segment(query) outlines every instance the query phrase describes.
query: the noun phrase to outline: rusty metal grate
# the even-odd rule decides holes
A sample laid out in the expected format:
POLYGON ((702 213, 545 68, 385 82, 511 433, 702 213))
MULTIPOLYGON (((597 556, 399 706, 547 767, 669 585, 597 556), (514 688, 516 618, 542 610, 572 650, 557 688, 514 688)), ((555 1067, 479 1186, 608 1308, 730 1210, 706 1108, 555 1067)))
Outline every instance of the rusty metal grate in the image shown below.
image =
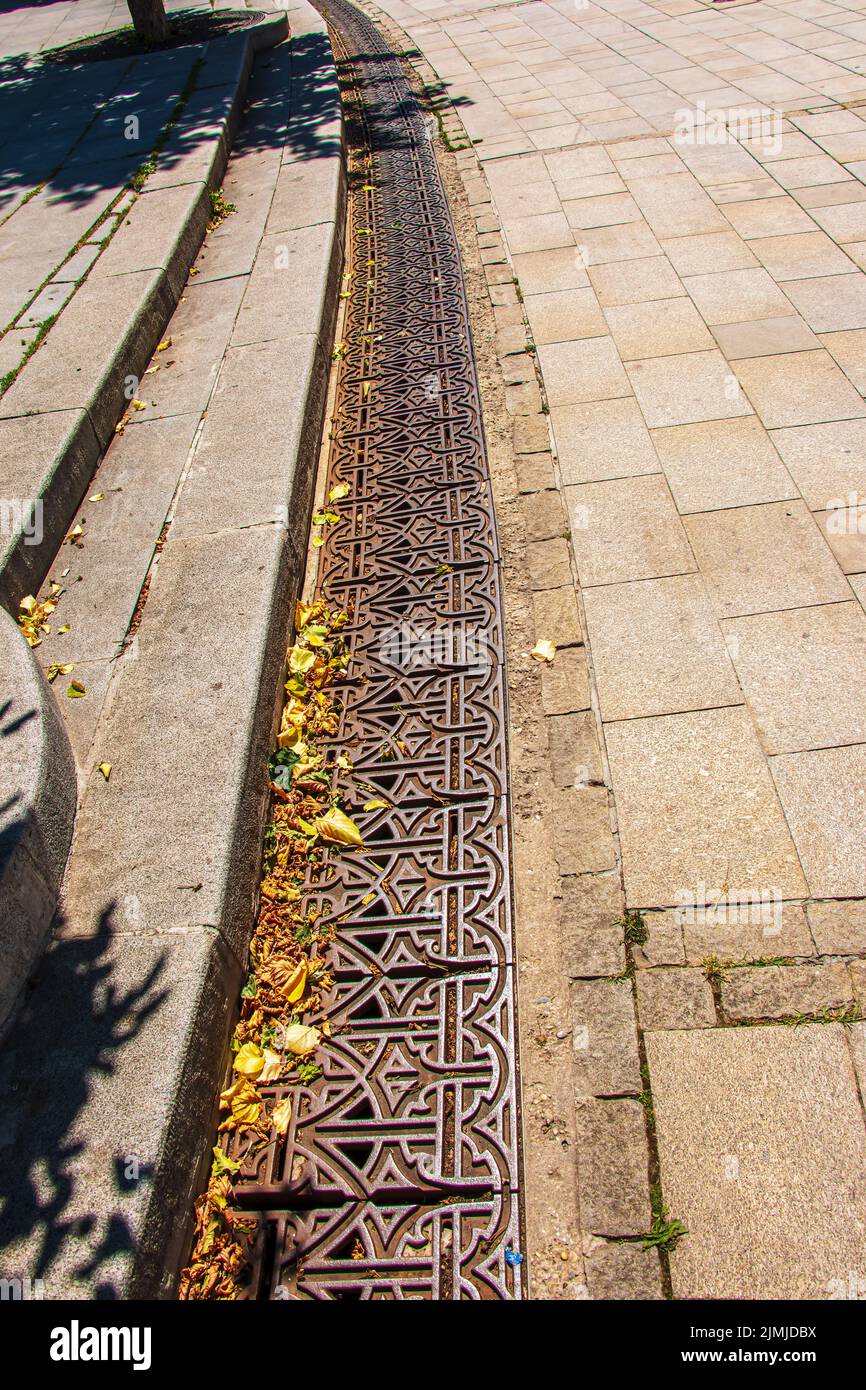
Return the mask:
POLYGON ((344 0, 322 0, 343 77, 352 86, 349 303, 327 482, 350 487, 323 549, 318 594, 335 607, 352 607, 351 665, 340 688, 341 724, 333 742, 353 757, 351 800, 359 783, 390 804, 364 822, 365 854, 328 856, 306 888, 311 905, 336 924, 335 941, 325 948, 334 988, 321 1005, 332 1031, 317 1082, 293 1091, 294 1111, 289 1132, 249 1157, 243 1130, 233 1136, 232 1155, 244 1162, 235 1190, 240 1205, 261 1213, 253 1296, 305 1298, 520 1298, 519 1129, 505 731, 506 708, 498 552, 467 308, 456 239, 425 120, 395 58, 370 22, 344 0))

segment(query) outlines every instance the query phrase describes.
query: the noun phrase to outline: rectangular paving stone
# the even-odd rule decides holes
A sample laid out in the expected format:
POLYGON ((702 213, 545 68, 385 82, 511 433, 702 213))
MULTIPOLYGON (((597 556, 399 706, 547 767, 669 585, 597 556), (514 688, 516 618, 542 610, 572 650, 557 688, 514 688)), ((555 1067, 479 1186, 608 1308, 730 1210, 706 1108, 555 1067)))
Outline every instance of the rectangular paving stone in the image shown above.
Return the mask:
POLYGON ((611 227, 588 229, 573 232, 587 267, 657 256, 660 252, 659 244, 644 221, 611 227))
POLYGON ((856 268, 830 237, 818 230, 794 234, 755 239, 750 244, 750 248, 776 282, 851 273, 856 274, 856 268))
POLYGON ((599 1241, 592 1245, 585 1257, 586 1283, 592 1300, 662 1300, 664 1296, 659 1259, 655 1250, 644 1250, 640 1244, 599 1241))
POLYGON ((721 325, 714 325, 712 331, 720 349, 729 361, 745 358, 774 355, 821 348, 821 341, 798 315, 792 314, 781 317, 721 325))
POLYGON ((641 943, 634 943, 632 950, 633 958, 637 968, 644 969, 659 965, 685 965, 682 927, 677 922, 675 913, 669 910, 643 912, 641 916, 646 933, 646 939, 641 943))
POLYGON ((518 254, 513 257, 514 273, 518 280, 524 296, 585 287, 589 284, 586 269, 577 248, 573 246, 562 246, 555 249, 518 254))
POLYGON ((572 405, 552 406, 550 415, 563 482, 567 485, 660 472, 660 465, 642 414, 636 400, 631 396, 604 401, 572 405))
POLYGON ((73 292, 74 286, 66 282, 50 282, 30 304, 27 310, 17 319, 17 326, 25 329, 39 325, 58 314, 73 292))
POLYGON ((561 940, 564 967, 571 978, 621 974, 625 966, 624 939, 620 920, 623 908, 622 892, 618 871, 606 874, 565 875, 561 880, 561 895, 557 927, 561 940))
POLYGON ((505 231, 512 254, 536 252, 559 247, 570 247, 575 243, 570 226, 562 211, 521 218, 505 220, 505 231))
POLYGON ((551 406, 594 401, 631 395, 631 388, 612 339, 607 336, 577 341, 548 344, 539 348, 538 355, 548 399, 551 406))
POLYGON ((679 174, 639 179, 626 178, 627 185, 648 224, 658 237, 667 237, 727 230, 727 225, 723 216, 690 172, 679 174))
POLYGON ((638 1095, 642 1091, 633 995, 630 981, 618 982, 606 980, 576 980, 570 984, 573 1054, 572 1071, 575 1097, 578 1102, 593 1096, 638 1095))
POLYGON ((835 1024, 795 1028, 776 1026, 646 1034, 646 1044, 654 1102, 663 1191, 668 1208, 690 1231, 670 1255, 674 1297, 708 1299, 760 1298, 827 1299, 836 1280, 846 1281, 849 1270, 862 1271, 866 1223, 866 1134, 844 1028, 835 1024), (820 1192, 820 1220, 805 1219, 820 1192))
POLYGON ((745 967, 735 968, 723 974, 720 987, 723 1013, 730 1022, 741 1022, 751 1020, 788 1018, 804 1014, 817 1014, 826 1009, 844 1009, 853 1003, 851 978, 844 963, 834 962, 822 964, 745 967))
POLYGON ((684 277, 683 283, 705 321, 709 326, 791 315, 791 306, 784 294, 766 270, 759 268, 722 272, 684 277))
POLYGON ((819 954, 866 955, 866 901, 861 900, 809 902, 806 908, 809 923, 819 954))
POLYGON ((746 709, 738 707, 615 722, 604 726, 620 832, 627 902, 630 907, 676 906, 683 891, 695 895, 701 885, 708 893, 746 892, 755 897, 768 890, 783 899, 806 897, 806 883, 765 760, 746 709))
POLYGON ((850 498, 841 509, 836 498, 832 510, 813 513, 814 518, 840 569, 849 577, 866 571, 866 531, 859 529, 863 512, 862 501, 850 498))
POLYGON ((602 307, 624 304, 641 303, 685 295, 685 288, 665 256, 656 255, 611 265, 590 265, 589 277, 602 307))
POLYGON ((753 414, 752 408, 726 361, 716 349, 705 351, 653 358, 627 363, 626 370, 649 427, 655 428, 695 422, 738 417, 753 414))
POLYGON ((770 434, 773 442, 809 508, 814 510, 827 509, 833 500, 837 503, 851 492, 866 496, 866 419, 841 421, 775 430, 770 434))
POLYGON ((572 578, 570 555, 567 540, 560 538, 530 544, 527 549, 527 560, 531 587, 535 590, 545 590, 571 584, 572 578))
POLYGON ((704 901, 685 903, 675 912, 681 922, 686 957, 689 963, 699 964, 711 957, 724 961, 744 961, 780 957, 813 957, 815 951, 803 903, 775 901, 770 895, 749 897, 726 892, 704 901))
POLYGON ((662 248, 678 274, 685 276, 756 267, 758 263, 748 246, 736 233, 729 230, 721 232, 712 232, 686 236, 676 236, 662 241, 662 248))
POLYGON ((544 666, 541 672, 542 694, 542 707, 546 715, 559 715, 590 708, 589 684, 586 653, 582 646, 558 651, 554 662, 544 666))
POLYGON ((696 567, 682 527, 664 480, 658 474, 592 483, 565 489, 571 525, 571 536, 580 582, 584 587, 693 571, 696 567))
POLYGON ((78 847, 65 888, 63 936, 94 937, 107 906, 118 903, 121 929, 138 934, 202 925, 218 930, 235 956, 244 957, 256 865, 238 862, 238 845, 259 842, 264 808, 262 787, 252 770, 264 767, 272 729, 271 709, 283 666, 291 591, 285 532, 265 525, 184 540, 167 540, 146 606, 134 653, 127 652, 107 720, 102 720, 100 756, 113 764, 110 784, 93 771, 77 820, 78 847), (238 798, 236 818, 217 829, 209 819, 192 828, 187 797, 191 769, 199 758, 208 766, 212 786, 238 798), (223 681, 229 645, 235 670, 245 673, 242 679, 223 681), (251 710, 247 687, 251 684, 263 693, 251 710), (116 815, 117 798, 124 802, 124 817, 116 815))
POLYGON ((219 377, 174 514, 171 534, 178 537, 203 536, 232 528, 261 525, 293 527, 298 545, 306 519, 312 482, 302 461, 311 457, 316 445, 316 404, 324 399, 327 366, 314 336, 310 335, 230 348, 224 357, 219 377), (238 437, 246 439, 243 470, 226 466, 236 453, 238 437), (286 407, 286 379, 293 381, 292 410, 286 407))
POLYGON ((559 536, 565 536, 567 531, 561 495, 558 489, 553 488, 524 495, 520 503, 526 536, 530 542, 546 540, 559 536))
POLYGON ((680 297, 635 305, 611 306, 604 311, 610 332, 622 359, 627 360, 692 352, 714 347, 714 341, 700 316, 687 298, 680 297))
POLYGON ((588 175, 556 180, 556 188, 558 196, 563 203, 583 199, 626 193, 626 187, 619 175, 615 173, 588 175))
POLYGON ((855 388, 862 396, 866 390, 866 330, 860 329, 821 335, 821 341, 855 388))
POLYGON ((583 289, 563 290, 547 294, 526 296, 524 300, 525 311, 530 324, 533 341, 538 345, 608 335, 608 327, 592 289, 588 287, 583 289))
POLYGON ((562 788, 577 788, 604 782, 604 774, 601 761, 595 717, 591 709, 557 716, 549 716, 546 720, 551 776, 555 786, 562 788))
POLYGON ((644 1113, 639 1101, 625 1100, 587 1100, 577 1108, 577 1132, 581 1222, 585 1231, 610 1236, 635 1235, 648 1231, 652 1222, 648 1184, 648 1154, 644 1113))
POLYGON ((598 146, 591 149, 576 148, 547 155, 544 160, 548 172, 554 180, 560 180, 614 172, 615 166, 606 151, 598 146))
POLYGON ((682 968, 641 969, 636 976, 639 1022, 641 1029, 690 1029, 714 1027, 717 1020, 712 990, 703 970, 682 968))
POLYGON ((731 617, 848 599, 846 583, 805 504, 794 500, 685 516, 683 522, 700 569, 708 583, 709 592, 720 617, 731 617))
POLYGON ((724 622, 725 638, 765 750, 776 754, 866 741, 866 616, 857 602, 828 604, 737 618, 724 622))
POLYGON ((336 275, 334 251, 334 231, 330 223, 276 233, 262 239, 231 338, 233 348, 293 337, 299 326, 319 322, 321 297, 336 275))
POLYGON ((558 789, 552 814, 553 824, 554 853, 561 875, 597 874, 616 867, 617 857, 610 821, 609 797, 606 787, 581 786, 558 789))
POLYGON ((850 203, 841 203, 826 207, 815 207, 811 214, 815 221, 837 242, 841 244, 866 237, 866 201, 860 200, 850 203))
POLYGON ((641 213, 634 201, 626 192, 593 197, 570 199, 563 202, 563 209, 570 227, 578 233, 581 229, 610 226, 641 221, 641 213))
POLYGON ((246 277, 238 276, 216 281, 189 285, 171 321, 171 348, 156 354, 151 365, 160 370, 144 374, 139 392, 145 410, 135 412, 137 422, 205 409, 211 396, 246 284, 246 277))
MULTIPOLYGON (((46 666, 52 662, 75 661, 77 679, 81 662, 118 657, 158 540, 185 467, 199 418, 195 412, 165 420, 131 424, 116 439, 99 470, 98 487, 103 496, 99 502, 91 504, 86 495, 74 518, 85 527, 83 548, 63 546, 50 573, 55 576, 68 567, 62 606, 63 618, 58 617, 37 653, 46 666), (62 636, 55 628, 68 622, 72 631, 62 636)), ((69 703, 77 714, 89 701, 83 699, 69 703)))
POLYGON ((866 896, 866 854, 864 850, 863 827, 866 822, 866 744, 781 755, 770 759, 770 767, 808 882, 811 895, 820 898, 866 896))
POLYGON ((725 202, 724 215, 741 238, 745 240, 764 237, 768 238, 812 231, 815 223, 793 198, 783 196, 764 199, 751 199, 744 202, 725 202))
POLYGON ((586 589, 584 601, 602 718, 607 721, 742 703, 743 697, 717 621, 700 575, 685 575, 586 589))
POLYGON ((861 273, 834 275, 785 282, 785 294, 809 326, 818 333, 866 328, 866 276, 861 273))
POLYGON ((760 423, 754 416, 740 419, 711 421, 654 430, 652 440, 680 514, 741 506, 796 497, 798 491, 760 423))
POLYGON ((837 182, 839 178, 839 165, 823 153, 812 156, 775 162, 772 171, 773 176, 784 189, 793 189, 837 182))
POLYGON ((533 416, 516 417, 513 423, 513 436, 515 451, 520 454, 548 453, 550 446, 549 430, 546 417, 541 414, 533 416))
POLYGON ((541 637, 548 637, 556 643, 557 648, 578 645, 584 641, 575 588, 570 584, 559 588, 537 591, 532 594, 533 611, 536 633, 541 637))

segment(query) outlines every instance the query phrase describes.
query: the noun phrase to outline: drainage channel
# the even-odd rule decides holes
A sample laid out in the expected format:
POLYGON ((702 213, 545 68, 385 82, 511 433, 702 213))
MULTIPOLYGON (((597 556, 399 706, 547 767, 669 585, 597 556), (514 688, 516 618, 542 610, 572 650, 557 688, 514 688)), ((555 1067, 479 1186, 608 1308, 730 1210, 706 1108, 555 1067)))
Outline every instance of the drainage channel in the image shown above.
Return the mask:
POLYGON ((367 796, 363 851, 349 854, 327 844, 306 874, 303 901, 316 930, 328 986, 303 1022, 322 1029, 318 1077, 305 1085, 261 1087, 274 1110, 288 1097, 293 1118, 252 1144, 242 1131, 231 1138, 233 1204, 256 1224, 247 1297, 305 1299, 514 1299, 525 1295, 520 1205, 519 1101, 506 742, 506 698, 498 548, 468 314, 456 238, 425 119, 395 57, 370 22, 345 0, 322 0, 346 98, 350 167, 348 292, 326 487, 331 524, 324 523, 315 599, 348 616, 341 634, 348 659, 329 690, 336 716, 323 744, 335 794, 348 807, 367 796))

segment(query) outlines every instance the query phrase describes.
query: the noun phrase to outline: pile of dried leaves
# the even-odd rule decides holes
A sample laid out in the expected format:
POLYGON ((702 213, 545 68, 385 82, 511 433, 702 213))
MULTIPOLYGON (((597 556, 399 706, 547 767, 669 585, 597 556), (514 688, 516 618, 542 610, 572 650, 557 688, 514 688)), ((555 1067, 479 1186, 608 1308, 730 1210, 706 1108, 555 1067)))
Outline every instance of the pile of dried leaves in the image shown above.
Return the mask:
MULTIPOLYGON (((243 987, 239 1020, 232 1041, 232 1079, 220 1098, 220 1133, 230 1134, 241 1127, 252 1145, 243 1156, 269 1142, 273 1133, 286 1135, 292 1114, 291 1094, 270 1109, 259 1087, 277 1082, 283 1087, 309 1083, 321 1074, 314 1055, 330 1029, 326 1018, 319 1027, 305 1025, 302 1017, 321 1009, 322 995, 331 985, 320 949, 313 957, 312 948, 327 943, 329 930, 318 927, 315 913, 304 911, 303 886, 309 870, 321 857, 323 844, 361 848, 363 841, 355 824, 338 805, 331 781, 336 767, 350 769, 349 757, 341 753, 329 767, 318 746, 337 732, 338 710, 329 687, 342 675, 350 659, 342 633, 350 617, 318 603, 296 606, 296 641, 288 654, 287 697, 275 750, 269 762, 273 816, 266 833, 260 906, 249 954, 249 974, 243 987)), ((234 1299, 240 1294, 254 1218, 233 1208, 232 1180, 241 1165, 217 1144, 208 1188, 196 1202, 195 1242, 188 1267, 181 1273, 180 1299, 234 1299)))

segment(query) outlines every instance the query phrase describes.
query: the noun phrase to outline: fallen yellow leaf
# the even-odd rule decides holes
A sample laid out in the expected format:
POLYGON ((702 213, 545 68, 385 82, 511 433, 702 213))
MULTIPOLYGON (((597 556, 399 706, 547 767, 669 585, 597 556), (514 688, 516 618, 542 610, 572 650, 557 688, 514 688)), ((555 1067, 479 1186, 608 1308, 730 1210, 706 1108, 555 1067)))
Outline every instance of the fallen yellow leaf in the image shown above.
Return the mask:
POLYGON ((557 649, 555 643, 547 639, 540 639, 530 653, 531 657, 540 662, 548 663, 552 663, 555 657, 557 649))
POLYGON ((248 1042, 241 1047, 235 1057, 233 1064, 233 1070, 244 1076, 257 1077, 262 1070, 265 1060, 261 1047, 257 1043, 248 1042))
POLYGON ((230 1109, 230 1116, 219 1126, 220 1132, 236 1128, 240 1124, 250 1125, 257 1121, 261 1112, 261 1101, 255 1087, 248 1078, 240 1076, 234 1084, 220 1095, 220 1109, 230 1109))
POLYGON ((72 681, 69 686, 66 693, 69 698, 79 698, 85 696, 87 693, 86 687, 78 681, 72 681))
POLYGON ((302 998, 306 987, 307 975, 307 966, 306 961, 295 963, 283 957, 270 958, 258 973, 260 979, 284 995, 288 1002, 295 1003, 302 998))
POLYGON ((290 649, 289 656, 289 669, 296 674, 302 674, 308 671, 315 663, 316 657, 313 651, 300 647, 297 644, 290 649))
POLYGON ((46 677, 49 683, 53 683, 58 674, 66 675, 71 673, 74 668, 74 663, 69 662, 63 664, 54 662, 50 665, 46 673, 46 677))
POLYGON ((274 1108, 271 1118, 273 1127, 279 1135, 283 1136, 287 1133, 291 1118, 292 1110, 292 1101, 289 1095, 274 1108))
POLYGON ((305 1056, 314 1051, 319 1044, 321 1035, 315 1027, 296 1024, 288 1026, 284 1034, 284 1044, 287 1050, 298 1056, 305 1056))
POLYGON ((337 484, 330 489, 329 494, 329 502, 339 501, 349 495, 350 489, 348 484, 344 482, 337 484))
POLYGON ((366 812, 370 812, 379 809, 388 809, 390 804, 386 801, 382 799, 374 799, 364 804, 363 810, 366 812))
POLYGON ((102 774, 107 783, 111 774, 112 764, 108 762, 102 762, 98 765, 98 769, 102 774))
POLYGON ((315 819, 315 829, 322 839, 331 842, 359 847, 363 847, 363 839, 358 829, 352 820, 336 807, 332 807, 325 816, 315 819))
POLYGON ((261 1083, 266 1084, 277 1080, 284 1069, 280 1055, 269 1048, 264 1048, 264 1064, 258 1078, 261 1083))

